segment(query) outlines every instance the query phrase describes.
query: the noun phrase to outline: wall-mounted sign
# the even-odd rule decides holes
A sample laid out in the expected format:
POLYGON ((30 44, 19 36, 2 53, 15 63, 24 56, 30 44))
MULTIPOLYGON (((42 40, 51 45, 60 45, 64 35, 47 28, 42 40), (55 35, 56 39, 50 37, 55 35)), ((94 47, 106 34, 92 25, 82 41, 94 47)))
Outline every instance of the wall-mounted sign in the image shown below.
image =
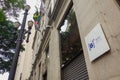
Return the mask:
POLYGON ((105 37, 104 33, 103 32, 100 24, 97 24, 88 34, 85 38, 85 40, 88 52, 90 60, 91 61, 95 60, 97 58, 102 55, 106 52, 110 50, 110 48, 105 37))

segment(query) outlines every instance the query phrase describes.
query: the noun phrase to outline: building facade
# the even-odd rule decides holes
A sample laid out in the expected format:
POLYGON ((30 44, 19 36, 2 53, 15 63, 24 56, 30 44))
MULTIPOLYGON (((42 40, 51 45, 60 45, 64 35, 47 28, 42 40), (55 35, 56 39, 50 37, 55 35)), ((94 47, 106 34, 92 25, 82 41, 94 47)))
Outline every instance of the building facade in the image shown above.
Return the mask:
MULTIPOLYGON (((21 52, 20 52, 18 61, 17 66, 15 77, 15 80, 28 80, 28 78, 29 78, 32 67, 32 65, 35 59, 35 54, 33 54, 32 46, 33 40, 33 38, 35 34, 34 35, 35 31, 33 28, 31 31, 32 33, 29 38, 29 43, 26 43, 26 40, 23 41, 23 45, 25 49, 25 51, 21 52)), ((26 27, 27 29, 27 24, 26 27)))
MULTIPOLYGON (((46 9, 46 14, 41 18, 40 23, 41 29, 40 27, 41 32, 37 31, 35 36, 34 39, 33 46, 33 50, 36 54, 36 58, 34 63, 32 69, 31 73, 29 77, 29 80, 120 80, 120 66, 119 68, 120 62, 120 44, 119 46, 120 40, 120 23, 119 25, 120 17, 120 11, 119 0, 47 0, 43 3, 45 3, 46 9), (107 41, 104 40, 108 46, 108 49, 104 51, 104 47, 106 48, 104 43, 98 44, 96 40, 97 45, 94 45, 92 42, 89 47, 86 43, 87 43, 86 38, 90 33, 90 31, 92 35, 99 36, 96 34, 92 34, 93 29, 94 29, 97 24, 101 24, 99 25, 102 29, 98 30, 98 34, 100 30, 102 30, 103 33, 106 40, 107 41), (95 51, 94 53, 100 56, 94 56, 89 53, 93 47, 95 51), (99 46, 101 47, 97 47, 97 52, 95 46, 97 46, 101 45, 99 46), (99 52, 102 48, 102 52, 99 53, 99 52)), ((99 41, 103 39, 104 38, 100 38, 100 40, 99 41)), ((99 37, 96 39, 98 41, 99 37)), ((87 39, 91 39, 91 37, 87 39)), ((102 34, 101 32, 100 35, 102 34)))

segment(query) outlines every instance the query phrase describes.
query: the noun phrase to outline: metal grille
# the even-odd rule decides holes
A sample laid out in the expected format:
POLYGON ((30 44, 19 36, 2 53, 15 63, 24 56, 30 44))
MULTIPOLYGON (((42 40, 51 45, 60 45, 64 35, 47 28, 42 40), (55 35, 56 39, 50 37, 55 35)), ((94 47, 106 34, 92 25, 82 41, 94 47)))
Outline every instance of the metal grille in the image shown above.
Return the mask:
POLYGON ((66 66, 62 68, 62 80, 89 80, 87 71, 85 62, 83 53, 79 55, 66 66))

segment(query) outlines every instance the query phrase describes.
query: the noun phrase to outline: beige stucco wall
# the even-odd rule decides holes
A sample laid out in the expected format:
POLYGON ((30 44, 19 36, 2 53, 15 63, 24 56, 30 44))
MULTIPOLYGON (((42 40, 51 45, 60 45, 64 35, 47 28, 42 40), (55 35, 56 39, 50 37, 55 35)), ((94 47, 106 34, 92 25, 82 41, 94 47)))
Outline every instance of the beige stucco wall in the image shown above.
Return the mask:
POLYGON ((86 62, 89 76, 90 80, 120 80, 120 66, 119 68, 120 62, 120 44, 119 46, 120 40, 120 23, 119 25, 120 17, 120 11, 118 6, 115 1, 116 0, 73 0, 74 7, 75 13, 76 11, 77 20, 81 37, 82 41, 83 48, 86 62), (84 38, 94 27, 97 23, 100 23, 102 26, 104 32, 109 44, 111 49, 110 52, 107 53, 102 56, 91 63, 89 59, 87 50, 84 38))
MULTIPOLYGON (((120 40, 120 23, 119 25, 120 17, 120 9, 115 0, 73 0, 73 7, 75 11, 78 24, 79 28, 80 35, 83 47, 85 59, 87 67, 89 78, 91 80, 120 80, 120 66, 119 68, 120 62, 120 44, 119 46, 120 40), (105 54, 97 59, 93 62, 90 62, 88 54, 87 49, 85 42, 85 37, 94 27, 97 23, 99 23, 101 24, 107 40, 110 47, 111 48, 110 51, 105 54)), ((70 2, 70 0, 64 0, 62 7, 57 16, 55 22, 52 23, 53 28, 51 28, 51 34, 49 38, 50 39, 49 44, 49 57, 47 60, 47 80, 61 80, 60 61, 59 41, 59 37, 57 28, 59 27, 60 23, 63 18, 68 7, 70 2)), ((44 50, 45 52, 45 46, 43 46, 44 48, 41 53, 41 58, 37 60, 36 67, 33 69, 33 79, 31 80, 37 80, 39 76, 40 76, 40 79, 41 80, 42 80, 42 77, 45 71, 45 65, 44 67, 45 61, 45 55, 44 50), (38 69, 39 71, 39 67, 38 67, 41 62, 40 72, 40 75, 39 75, 38 69), (35 75, 34 74, 35 72, 37 75, 35 75)), ((35 44, 35 50, 37 54, 38 49, 39 49, 37 45, 41 43, 37 42, 35 44)), ((37 35, 40 36, 40 34, 37 35)), ((39 39, 37 38, 36 38, 37 40, 39 39)), ((46 44, 45 42, 44 44, 46 44)))
POLYGON ((36 63, 34 68, 33 71, 33 77, 32 75, 33 79, 34 80, 38 80, 39 76, 40 76, 40 80, 43 80, 43 76, 47 70, 47 79, 50 80, 61 80, 60 65, 60 61, 59 46, 59 34, 57 28, 53 27, 55 28, 51 28, 51 35, 49 36, 50 40, 49 39, 45 40, 43 45, 42 48, 42 52, 38 54, 41 54, 40 57, 41 55, 40 59, 37 59, 37 63, 36 63), (46 53, 45 51, 48 46, 47 46, 49 43, 49 51, 48 53, 49 57, 46 57, 46 53), (39 73, 40 71, 40 74, 39 73))
POLYGON ((20 76, 22 73, 22 80, 25 80, 29 78, 31 70, 32 70, 33 58, 34 57, 33 54, 34 56, 32 48, 34 34, 35 32, 34 25, 31 31, 32 35, 31 33, 29 40, 29 43, 26 43, 26 39, 23 43, 25 50, 26 51, 21 52, 19 56, 17 68, 15 76, 15 80, 20 80, 20 76))
POLYGON ((29 77, 32 77, 29 79, 34 80, 43 80, 43 76, 47 70, 47 65, 46 64, 48 63, 46 58, 46 54, 43 49, 43 52, 41 54, 41 58, 37 60, 36 64, 34 66, 33 71, 33 75, 29 77))
POLYGON ((59 48, 60 50, 59 45, 59 34, 57 28, 53 27, 53 29, 51 31, 50 41, 49 48, 49 61, 48 59, 49 62, 47 66, 48 67, 47 71, 48 77, 47 75, 47 80, 61 80, 61 74, 60 61, 60 53, 59 48))
POLYGON ((22 52, 21 52, 19 56, 17 67, 15 76, 15 80, 19 80, 22 72, 24 62, 25 52, 26 51, 22 52))

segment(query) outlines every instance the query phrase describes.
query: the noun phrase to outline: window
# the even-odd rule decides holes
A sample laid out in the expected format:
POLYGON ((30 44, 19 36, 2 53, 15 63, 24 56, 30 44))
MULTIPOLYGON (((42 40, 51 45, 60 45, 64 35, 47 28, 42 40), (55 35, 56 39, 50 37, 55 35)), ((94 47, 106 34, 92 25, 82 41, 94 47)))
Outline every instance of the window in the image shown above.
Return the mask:
POLYGON ((22 72, 20 75, 20 80, 22 80, 22 72))
POLYGON ((61 70, 61 80, 89 80, 89 79, 86 66, 85 62, 84 55, 82 48, 82 46, 79 33, 77 22, 75 13, 73 9, 71 9, 66 16, 61 27, 60 35, 61 37, 61 52, 62 56, 61 61, 62 61, 61 70))
POLYGON ((46 58, 50 57, 49 56, 49 44, 48 42, 48 46, 45 51, 46 55, 46 58))
POLYGON ((120 0, 116 0, 119 5, 120 5, 120 0))
POLYGON ((43 76, 43 80, 47 80, 47 70, 43 76))
POLYGON ((38 67, 39 67, 39 71, 38 80, 40 80, 40 76, 41 70, 41 62, 38 67))
POLYGON ((73 9, 71 9, 68 14, 67 14, 65 19, 64 20, 63 24, 62 24, 60 33, 61 43, 61 47, 62 61, 62 66, 66 64, 70 61, 76 56, 81 53, 82 49, 81 40, 80 39, 78 27, 76 18, 75 13, 73 9))

